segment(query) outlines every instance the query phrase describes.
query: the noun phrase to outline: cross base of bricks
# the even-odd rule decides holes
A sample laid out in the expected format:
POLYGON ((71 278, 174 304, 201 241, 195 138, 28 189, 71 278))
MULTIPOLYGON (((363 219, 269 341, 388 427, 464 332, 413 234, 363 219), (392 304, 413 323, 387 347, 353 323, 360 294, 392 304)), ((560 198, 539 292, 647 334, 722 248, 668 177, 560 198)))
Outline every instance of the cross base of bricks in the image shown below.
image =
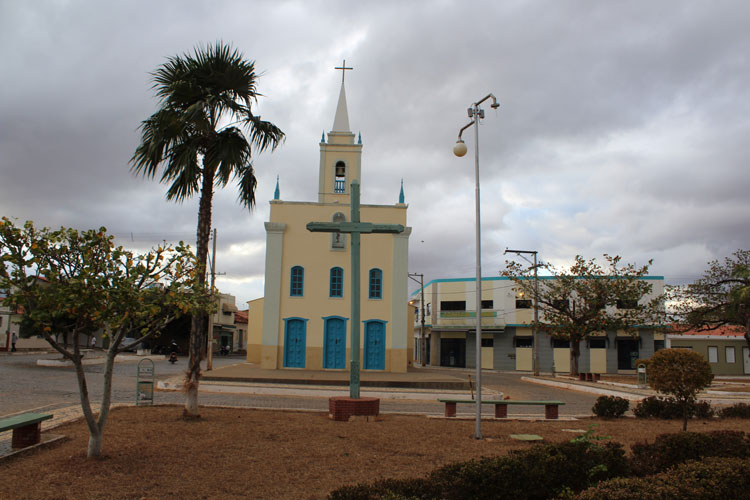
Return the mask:
POLYGON ((378 398, 366 397, 362 397, 358 399, 354 399, 350 397, 337 396, 329 398, 329 416, 332 420, 339 421, 349 421, 351 416, 375 416, 379 415, 379 405, 380 401, 378 398))

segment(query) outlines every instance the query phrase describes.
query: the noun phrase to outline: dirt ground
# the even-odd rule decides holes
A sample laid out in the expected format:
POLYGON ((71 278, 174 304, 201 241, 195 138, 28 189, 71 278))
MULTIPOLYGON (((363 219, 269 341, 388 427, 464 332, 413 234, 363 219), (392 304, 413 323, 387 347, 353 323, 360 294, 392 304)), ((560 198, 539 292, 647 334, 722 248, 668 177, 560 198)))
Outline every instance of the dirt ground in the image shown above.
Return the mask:
MULTIPOLYGON (((382 421, 333 422, 321 413, 262 410, 202 408, 199 421, 183 421, 179 406, 114 408, 105 429, 103 458, 86 460, 88 433, 84 421, 79 421, 54 429, 52 433, 67 435, 66 441, 0 462, 0 499, 224 499, 247 498, 278 499, 323 499, 332 490, 342 485, 389 477, 402 478, 419 476, 438 466, 454 461, 506 453, 511 449, 532 445, 510 439, 509 434, 530 433, 541 435, 547 443, 569 440, 577 435, 562 429, 587 429, 591 423, 597 424, 596 431, 628 446, 636 442, 653 439, 657 434, 680 431, 680 421, 611 420, 587 419, 575 421, 483 421, 484 441, 473 440, 475 421, 392 415, 384 416, 382 421)), ((741 420, 690 421, 689 430, 700 431, 727 429, 750 431, 750 422, 741 420)))

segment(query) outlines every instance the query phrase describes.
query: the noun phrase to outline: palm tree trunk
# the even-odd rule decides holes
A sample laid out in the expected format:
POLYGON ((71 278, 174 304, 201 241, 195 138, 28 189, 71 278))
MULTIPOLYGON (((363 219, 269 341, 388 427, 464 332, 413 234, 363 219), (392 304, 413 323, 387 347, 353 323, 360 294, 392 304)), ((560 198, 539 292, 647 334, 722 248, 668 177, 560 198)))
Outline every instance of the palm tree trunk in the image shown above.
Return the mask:
MULTIPOLYGON (((185 406, 183 414, 185 418, 198 418, 198 395, 199 381, 201 374, 200 364, 202 357, 202 349, 205 344, 207 323, 205 315, 194 315, 191 322, 188 368, 184 385, 186 396, 185 406)), ((207 261, 212 215, 212 202, 214 178, 214 171, 204 166, 201 193, 199 204, 196 251, 197 255, 198 277, 198 282, 201 287, 206 286, 206 277, 207 261)))
POLYGON ((571 339, 570 343, 571 347, 571 373, 569 373, 573 376, 577 376, 579 372, 580 343, 580 341, 575 341, 571 339))

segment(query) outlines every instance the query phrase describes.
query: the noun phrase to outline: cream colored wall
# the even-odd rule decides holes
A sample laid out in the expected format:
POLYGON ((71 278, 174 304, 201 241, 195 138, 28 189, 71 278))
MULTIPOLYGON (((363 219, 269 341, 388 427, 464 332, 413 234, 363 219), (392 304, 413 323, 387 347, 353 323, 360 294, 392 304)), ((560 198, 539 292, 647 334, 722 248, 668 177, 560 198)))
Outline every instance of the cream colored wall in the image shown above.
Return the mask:
POLYGON ((557 372, 570 373, 570 348, 554 348, 553 351, 555 371, 557 372))
POLYGON ((606 359, 607 349, 589 349, 590 357, 590 373, 607 373, 607 366, 606 359))
POLYGON ((328 134, 328 143, 320 143, 319 193, 318 201, 324 203, 334 202, 349 203, 349 197, 350 185, 355 179, 361 181, 361 157, 362 145, 354 143, 354 134, 343 132, 333 132, 328 134), (335 193, 335 164, 339 161, 343 161, 346 165, 345 194, 335 193))
MULTIPOLYGON (((283 366, 284 318, 297 317, 307 318, 306 343, 308 349, 306 369, 322 369, 322 352, 324 340, 324 317, 333 316, 350 317, 351 297, 350 250, 331 250, 331 233, 311 233, 306 228, 307 222, 320 221, 331 221, 335 212, 342 212, 350 221, 350 207, 332 203, 326 204, 303 202, 272 202, 270 223, 280 222, 286 225, 283 238, 280 282, 278 343, 280 355, 277 359, 277 367, 283 366), (329 298, 330 268, 339 266, 344 270, 344 292, 341 298, 329 298), (302 297, 289 296, 292 266, 302 266, 304 270, 304 288, 302 297)), ((366 234, 361 236, 361 270, 360 295, 362 299, 360 321, 375 319, 386 321, 386 354, 394 348, 393 335, 409 336, 409 324, 393 325, 393 303, 391 299, 394 261, 394 236, 390 234, 366 234), (371 268, 381 268, 383 277, 383 299, 370 299, 368 274, 371 268)), ((361 205, 360 220, 367 222, 406 225, 406 205, 389 206, 361 205)), ((407 340, 403 339, 396 350, 406 352, 407 340)), ((360 324, 361 348, 364 341, 364 326, 360 324)), ((404 371, 408 355, 399 354, 403 359, 404 371)), ((386 355, 386 371, 392 360, 386 355)), ((350 337, 347 332, 347 349, 350 337)), ((347 330, 352 325, 347 321, 347 330)), ((407 317, 400 313, 404 321, 407 317)))
POLYGON ((515 369, 521 371, 532 371, 532 364, 533 348, 520 348, 515 348, 516 361, 516 365, 515 369))
POLYGON ((251 363, 261 363, 262 332, 263 324, 263 318, 264 298, 260 298, 248 302, 247 348, 247 361, 251 363))

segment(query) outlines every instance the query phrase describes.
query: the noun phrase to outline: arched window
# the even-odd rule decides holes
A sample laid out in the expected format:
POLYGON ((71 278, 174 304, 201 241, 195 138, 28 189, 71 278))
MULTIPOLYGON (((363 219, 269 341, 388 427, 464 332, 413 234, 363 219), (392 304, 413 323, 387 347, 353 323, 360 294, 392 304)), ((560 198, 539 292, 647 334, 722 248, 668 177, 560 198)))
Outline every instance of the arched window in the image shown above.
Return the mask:
POLYGON ((339 267, 335 267, 330 269, 329 297, 343 297, 343 269, 339 267))
POLYGON ((304 268, 300 266, 295 266, 291 269, 290 292, 290 296, 303 296, 304 282, 304 268))
MULTIPOLYGON (((343 233, 331 233, 331 249, 345 249, 346 245, 346 235, 343 233)), ((340 212, 338 212, 333 215, 332 222, 345 222, 346 218, 344 214, 340 212)))
POLYGON ((342 161, 338 161, 335 165, 335 186, 334 193, 345 193, 346 175, 346 164, 342 161))
POLYGON ((375 268, 369 271, 369 299, 382 299, 382 270, 375 268))

